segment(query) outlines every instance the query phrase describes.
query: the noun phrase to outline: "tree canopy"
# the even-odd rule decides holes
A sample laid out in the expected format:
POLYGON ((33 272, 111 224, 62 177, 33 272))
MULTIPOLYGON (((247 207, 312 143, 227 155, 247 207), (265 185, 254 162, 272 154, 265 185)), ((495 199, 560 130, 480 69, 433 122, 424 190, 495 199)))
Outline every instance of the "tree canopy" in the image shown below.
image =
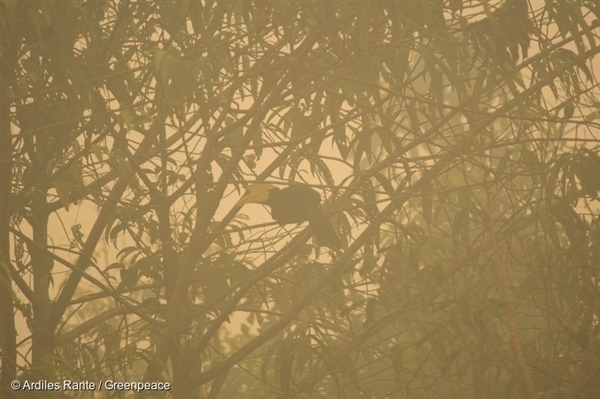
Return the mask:
POLYGON ((212 398, 598 398, 600 363, 600 247, 599 62, 600 4, 593 0, 416 1, 59 1, 1 1, 0 231, 2 390, 16 397, 92 397, 93 392, 67 388, 41 392, 26 390, 24 381, 170 382, 170 389, 102 389, 109 397, 212 398), (260 205, 236 206, 248 185, 265 182, 283 189, 295 183, 309 186, 321 196, 321 209, 340 237, 341 245, 321 246, 307 223, 278 225, 260 205))

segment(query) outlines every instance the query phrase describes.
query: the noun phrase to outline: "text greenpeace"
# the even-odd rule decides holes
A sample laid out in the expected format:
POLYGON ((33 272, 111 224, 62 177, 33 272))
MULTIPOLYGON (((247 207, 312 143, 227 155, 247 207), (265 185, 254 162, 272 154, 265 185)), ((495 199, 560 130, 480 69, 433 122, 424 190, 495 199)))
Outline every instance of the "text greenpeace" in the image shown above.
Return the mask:
POLYGON ((144 391, 167 391, 171 389, 171 384, 168 382, 122 382, 110 380, 106 380, 103 385, 105 390, 110 391, 133 391, 138 393, 144 391))
POLYGON ((110 380, 102 380, 97 383, 89 380, 81 381, 64 380, 59 382, 44 380, 33 381, 25 380, 14 380, 9 384, 13 391, 62 391, 66 392, 85 391, 96 391, 105 390, 110 392, 117 391, 132 391, 138 393, 145 391, 169 391, 171 388, 171 382, 125 382, 110 380))

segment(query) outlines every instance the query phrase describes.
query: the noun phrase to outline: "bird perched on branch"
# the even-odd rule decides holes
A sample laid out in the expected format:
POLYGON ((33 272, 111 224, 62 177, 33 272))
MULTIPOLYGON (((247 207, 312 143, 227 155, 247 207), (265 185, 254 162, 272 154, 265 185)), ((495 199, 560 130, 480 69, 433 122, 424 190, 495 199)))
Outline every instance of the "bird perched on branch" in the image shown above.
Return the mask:
POLYGON ((320 244, 332 248, 336 248, 340 246, 339 238, 333 227, 322 211, 319 206, 321 198, 318 192, 306 185, 294 185, 281 189, 269 184, 263 183, 258 183, 249 186, 246 192, 238 202, 237 206, 242 206, 248 203, 255 203, 267 205, 271 208, 271 217, 282 225, 308 221, 314 234, 317 238, 320 244))

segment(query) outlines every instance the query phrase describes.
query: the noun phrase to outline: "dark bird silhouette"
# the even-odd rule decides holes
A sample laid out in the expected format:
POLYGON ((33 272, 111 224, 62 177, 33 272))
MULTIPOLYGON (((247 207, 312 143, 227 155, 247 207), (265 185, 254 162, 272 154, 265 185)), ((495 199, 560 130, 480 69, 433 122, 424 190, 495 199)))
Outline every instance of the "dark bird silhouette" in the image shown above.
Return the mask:
POLYGON ((249 186, 246 192, 238 202, 238 206, 242 206, 248 203, 255 203, 267 205, 271 208, 271 217, 282 225, 308 221, 314 234, 321 245, 331 248, 339 248, 340 244, 339 238, 333 227, 322 211, 319 206, 321 199, 319 193, 308 186, 304 185, 294 185, 281 189, 269 184, 263 183, 258 183, 249 186))

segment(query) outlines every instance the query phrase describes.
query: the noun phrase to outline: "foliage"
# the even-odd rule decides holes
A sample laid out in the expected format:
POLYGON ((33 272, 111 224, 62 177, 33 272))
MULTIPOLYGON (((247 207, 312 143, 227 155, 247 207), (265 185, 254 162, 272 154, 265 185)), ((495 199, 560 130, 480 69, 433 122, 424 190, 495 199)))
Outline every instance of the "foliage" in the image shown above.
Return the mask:
POLYGON ((2 2, 2 146, 2 388, 12 379, 171 381, 174 389, 157 397, 250 398, 310 397, 503 398, 598 398, 600 245, 598 123, 598 3, 593 1, 410 1, 380 2, 72 1, 53 2, 2 2), (257 206, 236 207, 235 203, 249 182, 305 183, 322 192, 324 208, 343 240, 343 249, 320 248, 305 225, 278 226, 257 206))

